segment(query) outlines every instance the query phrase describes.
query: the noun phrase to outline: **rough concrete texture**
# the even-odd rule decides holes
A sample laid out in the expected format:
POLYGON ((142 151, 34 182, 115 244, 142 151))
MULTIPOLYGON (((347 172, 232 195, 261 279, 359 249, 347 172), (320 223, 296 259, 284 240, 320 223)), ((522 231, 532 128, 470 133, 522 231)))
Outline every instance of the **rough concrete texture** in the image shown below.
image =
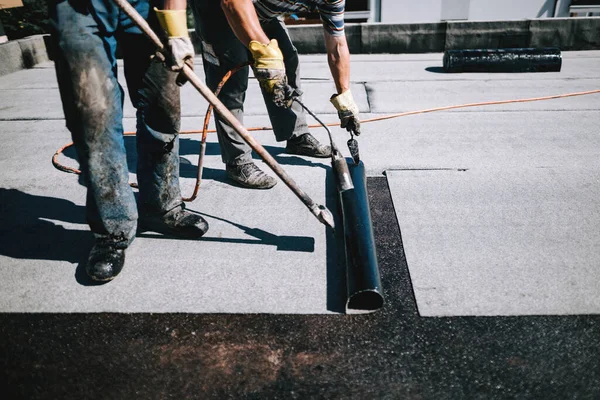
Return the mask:
POLYGON ((582 50, 597 49, 600 36, 600 17, 591 17, 589 18, 567 18, 540 20, 532 20, 529 28, 531 33, 530 47, 557 47, 563 50, 582 50))
POLYGON ((497 48, 528 47, 530 40, 529 26, 530 20, 523 20, 521 21, 505 21, 501 22, 493 21, 484 21, 448 22, 446 32, 445 50, 483 48, 497 48))
POLYGON ((49 61, 49 53, 47 49, 46 42, 47 35, 34 35, 32 36, 14 41, 10 41, 6 43, 0 44, 0 76, 6 75, 27 68, 31 68, 40 63, 49 61))
POLYGON ((525 164, 517 168, 484 169, 475 167, 467 170, 390 170, 386 172, 402 234, 404 248, 420 316, 491 315, 552 315, 600 313, 600 297, 597 292, 600 271, 597 267, 600 262, 600 208, 595 200, 599 194, 600 170, 596 167, 556 167, 534 164, 525 164))
POLYGON ((393 54, 404 53, 442 52, 445 48, 446 30, 447 23, 423 23, 421 24, 361 24, 361 47, 364 53, 389 53, 393 54))
POLYGON ((47 48, 46 40, 50 37, 47 35, 35 35, 19 40, 18 42, 21 49, 23 61, 23 66, 26 68, 31 68, 40 63, 49 61, 49 52, 47 48))
POLYGON ((0 44, 0 77, 20 70, 24 68, 23 63, 20 46, 19 46, 18 42, 12 41, 0 44))

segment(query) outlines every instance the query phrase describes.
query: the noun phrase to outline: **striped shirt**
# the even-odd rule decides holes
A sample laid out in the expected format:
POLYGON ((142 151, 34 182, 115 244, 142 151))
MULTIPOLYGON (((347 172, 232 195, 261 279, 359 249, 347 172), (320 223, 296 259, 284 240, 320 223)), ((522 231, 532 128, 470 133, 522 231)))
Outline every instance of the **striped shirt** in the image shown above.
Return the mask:
POLYGON ((344 18, 345 0, 253 0, 259 19, 264 20, 268 20, 284 14, 289 14, 297 12, 318 12, 324 27, 326 31, 335 36, 344 34, 344 18))

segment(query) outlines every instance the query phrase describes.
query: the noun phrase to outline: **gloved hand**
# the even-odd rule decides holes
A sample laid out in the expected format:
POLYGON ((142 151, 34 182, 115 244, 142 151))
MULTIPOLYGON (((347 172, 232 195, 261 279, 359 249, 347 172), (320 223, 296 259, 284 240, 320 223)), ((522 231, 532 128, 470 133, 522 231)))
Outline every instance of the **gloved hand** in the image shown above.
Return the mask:
MULTIPOLYGON (((184 63, 193 69, 194 48, 189 36, 187 28, 187 23, 186 10, 158 10, 156 7, 155 10, 159 23, 166 33, 168 38, 167 45, 171 57, 167 61, 168 66, 174 71, 180 71, 183 67, 184 63)), ((187 81, 181 73, 177 80, 177 84, 181 86, 187 81)))
POLYGON ((338 111, 338 115, 340 119, 342 128, 346 128, 347 131, 352 133, 357 136, 361 133, 360 129, 359 110, 354 100, 350 90, 348 90, 338 95, 333 95, 330 99, 331 102, 338 111))
POLYGON ((282 107, 289 108, 293 100, 293 89, 288 85, 283 56, 278 46, 277 40, 272 39, 269 44, 265 45, 257 41, 251 41, 249 45, 249 49, 254 59, 253 70, 255 75, 261 86, 267 93, 271 95, 273 101, 277 106, 282 107))

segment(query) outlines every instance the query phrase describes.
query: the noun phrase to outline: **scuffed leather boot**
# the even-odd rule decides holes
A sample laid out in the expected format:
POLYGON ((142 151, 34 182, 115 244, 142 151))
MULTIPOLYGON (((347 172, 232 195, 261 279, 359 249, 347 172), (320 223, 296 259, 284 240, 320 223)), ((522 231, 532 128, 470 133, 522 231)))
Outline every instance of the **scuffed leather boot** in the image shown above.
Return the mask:
POLYGON ((227 164, 226 167, 227 176, 232 180, 244 187, 255 189, 269 189, 277 184, 277 180, 274 178, 266 174, 257 166, 252 162, 239 165, 231 165, 227 164))
POLYGON ((124 265, 125 257, 125 250, 108 245, 107 246, 95 244, 90 252, 86 266, 86 271, 89 277, 94 281, 105 282, 110 281, 116 277, 121 271, 124 265))
POLYGON ((328 145, 323 145, 313 136, 309 133, 305 133, 305 134, 292 138, 287 141, 286 152, 287 154, 302 155, 320 158, 326 158, 331 156, 331 147, 328 145))
POLYGON ((179 238, 194 239, 199 238, 205 234, 209 227, 207 221, 201 216, 185 210, 185 206, 183 204, 162 215, 148 215, 140 216, 138 232, 151 231, 179 238))

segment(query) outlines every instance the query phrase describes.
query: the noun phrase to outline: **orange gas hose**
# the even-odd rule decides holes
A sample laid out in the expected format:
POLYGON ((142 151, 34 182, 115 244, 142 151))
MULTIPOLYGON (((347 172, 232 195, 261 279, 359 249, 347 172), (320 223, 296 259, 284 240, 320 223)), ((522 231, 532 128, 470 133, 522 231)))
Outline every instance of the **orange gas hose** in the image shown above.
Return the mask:
MULTIPOLYGON (((504 100, 462 104, 432 108, 393 114, 361 120, 361 124, 391 119, 407 116, 463 108, 494 105, 531 102, 572 97, 594 94, 600 93, 600 89, 548 96, 520 99, 504 100)), ((217 131, 213 129, 208 131, 208 126, 213 106, 209 106, 204 121, 204 126, 202 130, 191 130, 181 131, 180 134, 197 134, 202 133, 201 156, 203 151, 207 133, 212 133, 217 131)), ((53 165, 58 169, 65 172, 78 174, 82 173, 77 169, 65 166, 58 162, 58 157, 64 150, 73 145, 73 143, 69 143, 55 152, 52 158, 53 165)), ((185 201, 192 201, 196 198, 198 190, 200 186, 202 169, 200 164, 193 194, 188 198, 182 199, 185 201)), ((228 72, 220 83, 215 93, 218 94, 220 90, 231 75, 241 68, 247 65, 246 64, 228 72)), ((263 131, 272 130, 272 127, 252 127, 246 129, 249 131, 263 131)), ((338 126, 340 121, 326 124, 328 126, 338 126)), ((317 128, 322 126, 318 124, 313 125, 309 125, 309 128, 317 128)), ((135 135, 135 132, 125 132, 124 135, 135 135)), ((131 183, 131 187, 137 187, 136 183, 131 183)))

